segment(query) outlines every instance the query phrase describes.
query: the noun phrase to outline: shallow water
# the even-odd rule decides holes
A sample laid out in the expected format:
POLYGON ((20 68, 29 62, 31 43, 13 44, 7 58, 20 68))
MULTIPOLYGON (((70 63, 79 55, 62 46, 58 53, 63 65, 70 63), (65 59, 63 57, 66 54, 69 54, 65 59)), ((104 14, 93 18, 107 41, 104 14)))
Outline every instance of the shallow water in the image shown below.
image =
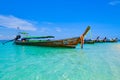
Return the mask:
POLYGON ((120 42, 116 43, 102 43, 90 44, 86 44, 84 45, 84 49, 80 49, 80 45, 78 45, 75 49, 63 48, 44 47, 28 46, 23 46, 15 45, 11 43, 8 43, 4 45, 0 44, 0 80, 45 80, 120 80, 120 42))

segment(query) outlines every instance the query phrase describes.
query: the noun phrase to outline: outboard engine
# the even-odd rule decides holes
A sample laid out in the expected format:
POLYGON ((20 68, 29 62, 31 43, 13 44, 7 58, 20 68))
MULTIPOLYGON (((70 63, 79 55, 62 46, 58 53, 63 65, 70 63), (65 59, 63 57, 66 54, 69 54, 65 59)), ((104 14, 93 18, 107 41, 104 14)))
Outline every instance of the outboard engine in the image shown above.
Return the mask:
POLYGON ((17 40, 21 38, 21 35, 17 35, 14 40, 16 41, 17 40))

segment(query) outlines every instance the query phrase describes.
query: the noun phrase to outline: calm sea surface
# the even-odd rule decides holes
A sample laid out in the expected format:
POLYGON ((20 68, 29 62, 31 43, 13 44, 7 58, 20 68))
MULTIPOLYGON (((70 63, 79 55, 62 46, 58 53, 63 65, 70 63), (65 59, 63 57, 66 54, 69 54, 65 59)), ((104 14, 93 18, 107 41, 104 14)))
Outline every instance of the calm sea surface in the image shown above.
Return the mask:
POLYGON ((11 43, 8 43, 4 45, 0 44, 0 80, 120 80, 120 42, 116 42, 118 43, 102 43, 90 44, 86 44, 84 45, 84 49, 80 49, 80 45, 78 45, 75 49, 63 48, 43 47, 27 46, 23 46, 15 45, 11 43))

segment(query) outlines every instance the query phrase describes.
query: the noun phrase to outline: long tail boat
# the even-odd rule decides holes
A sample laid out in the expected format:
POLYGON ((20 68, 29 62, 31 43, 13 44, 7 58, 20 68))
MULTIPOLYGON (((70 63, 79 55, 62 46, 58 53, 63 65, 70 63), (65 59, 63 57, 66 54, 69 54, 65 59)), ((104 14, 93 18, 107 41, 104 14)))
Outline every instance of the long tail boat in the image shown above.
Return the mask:
POLYGON ((83 47, 84 41, 84 37, 90 29, 90 26, 88 26, 84 32, 80 37, 76 37, 64 39, 56 40, 51 40, 47 38, 54 38, 54 36, 49 36, 35 37, 25 37, 20 39, 22 40, 19 40, 20 36, 19 34, 15 39, 14 43, 17 45, 25 45, 38 46, 42 46, 57 47, 62 47, 75 48, 77 44, 81 41, 81 49, 83 47), (39 39, 40 40, 35 40, 35 39, 39 39), (44 40, 45 39, 47 40, 44 40))

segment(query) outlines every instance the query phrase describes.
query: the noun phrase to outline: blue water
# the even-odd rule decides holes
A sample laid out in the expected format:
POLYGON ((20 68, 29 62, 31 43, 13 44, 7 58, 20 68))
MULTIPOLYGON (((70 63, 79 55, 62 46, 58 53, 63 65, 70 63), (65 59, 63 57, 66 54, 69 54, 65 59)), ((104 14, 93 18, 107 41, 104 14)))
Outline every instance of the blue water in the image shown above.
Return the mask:
POLYGON ((4 45, 0 44, 0 80, 120 80, 120 42, 116 43, 105 43, 87 44, 84 45, 84 49, 80 49, 80 45, 78 45, 75 49, 63 48, 43 47, 27 46, 23 46, 15 45, 11 43, 8 43, 4 45))

